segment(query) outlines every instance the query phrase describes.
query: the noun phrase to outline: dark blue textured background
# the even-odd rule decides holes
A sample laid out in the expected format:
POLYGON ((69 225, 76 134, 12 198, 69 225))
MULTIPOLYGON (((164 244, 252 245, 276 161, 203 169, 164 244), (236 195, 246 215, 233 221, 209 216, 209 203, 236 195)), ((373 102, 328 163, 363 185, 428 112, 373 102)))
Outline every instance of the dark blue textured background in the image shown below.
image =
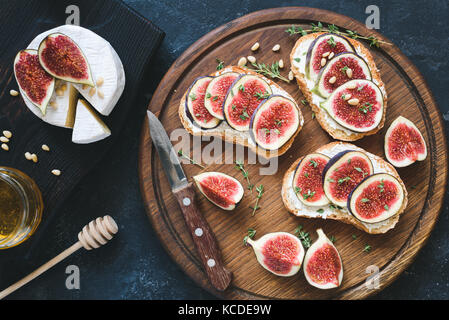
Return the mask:
MULTIPOLYGON (((78 185, 44 238, 41 247, 38 261, 26 262, 7 272, 1 272, 0 276, 12 282, 66 248, 76 241, 76 235, 82 227, 93 218, 107 213, 115 217, 121 228, 116 239, 102 249, 92 252, 80 251, 11 296, 14 299, 206 299, 214 297, 197 286, 177 267, 165 252, 154 233, 145 213, 140 194, 138 178, 137 162, 139 138, 144 108, 139 108, 143 111, 132 114, 128 117, 126 127, 115 145, 100 165, 78 185), (65 286, 65 268, 72 263, 80 267, 81 274, 81 290, 67 290, 65 286)), ((126 3, 166 31, 166 37, 151 65, 138 104, 147 105, 155 88, 169 67, 181 53, 199 38, 211 30, 229 21, 254 11, 275 6, 306 6, 322 8, 343 14, 363 22, 366 18, 365 7, 371 4, 379 6, 381 13, 380 32, 392 40, 421 71, 433 92, 447 125, 449 120, 449 58, 449 26, 446 21, 449 16, 449 2, 445 0, 422 1, 414 0, 390 1, 371 1, 316 0, 312 1, 233 0, 221 1, 125 0, 126 3)), ((446 233, 449 228, 449 208, 447 199, 437 225, 428 242, 412 265, 389 287, 380 292, 375 298, 386 299, 449 299, 449 240, 446 233)))

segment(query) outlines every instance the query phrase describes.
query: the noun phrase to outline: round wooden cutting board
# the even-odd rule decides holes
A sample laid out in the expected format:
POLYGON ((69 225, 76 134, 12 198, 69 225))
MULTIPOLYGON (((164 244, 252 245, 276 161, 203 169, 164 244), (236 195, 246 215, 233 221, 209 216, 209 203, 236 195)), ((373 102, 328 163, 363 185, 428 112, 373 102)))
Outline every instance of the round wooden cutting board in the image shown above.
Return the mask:
MULTIPOLYGON (((234 212, 228 212, 218 209, 197 192, 199 206, 215 234, 222 252, 225 264, 233 273, 232 285, 224 292, 216 292, 210 285, 203 270, 181 212, 173 195, 151 142, 147 120, 144 125, 141 139, 139 164, 141 188, 148 215, 158 236, 173 259, 199 285, 220 297, 231 299, 360 299, 376 293, 391 283, 411 262, 425 242, 434 226, 442 206, 447 177, 447 149, 441 116, 430 91, 418 70, 394 45, 381 45, 380 49, 371 49, 388 94, 388 106, 385 126, 379 133, 355 142, 357 146, 382 157, 385 132, 393 120, 400 115, 412 120, 424 135, 428 148, 428 156, 426 160, 398 170, 409 192, 409 204, 395 228, 383 235, 370 235, 338 221, 298 218, 287 212, 281 200, 281 182, 286 169, 299 157, 311 152, 333 140, 312 117, 310 109, 299 102, 304 98, 294 81, 290 83, 275 80, 295 98, 303 113, 306 123, 289 150, 279 158, 278 169, 274 175, 260 175, 259 170, 263 165, 245 163, 252 184, 265 186, 265 192, 260 202, 261 209, 252 217, 250 207, 255 203, 256 191, 246 190, 244 200, 234 212), (301 224, 314 241, 317 237, 315 230, 322 227, 327 236, 335 236, 335 244, 342 257, 345 277, 340 288, 329 290, 320 290, 308 285, 302 270, 295 276, 287 278, 278 277, 265 270, 257 262, 251 247, 244 247, 242 241, 249 227, 257 230, 256 239, 269 232, 283 231, 292 233, 301 224), (366 281, 376 267, 380 270, 379 287, 366 286, 366 281), (371 245, 371 252, 364 251, 365 245, 371 245)), ((240 57, 254 55, 260 63, 272 63, 282 58, 285 64, 282 74, 286 77, 290 68, 289 54, 299 36, 290 36, 284 31, 293 24, 307 28, 312 23, 334 24, 342 30, 349 29, 364 35, 373 34, 381 40, 390 41, 351 18, 324 10, 297 7, 264 10, 247 15, 216 29, 195 42, 171 67, 161 82, 148 108, 158 116, 169 134, 182 126, 177 113, 180 99, 196 77, 209 74, 216 70, 218 59, 225 61, 225 65, 236 65, 240 57), (254 53, 249 48, 256 42, 260 42, 260 49, 254 53), (281 49, 278 53, 271 50, 275 44, 280 44, 281 49)), ((182 165, 189 179, 202 171, 220 171, 239 179, 245 187, 247 182, 232 163, 225 164, 221 155, 215 155, 218 164, 207 165, 205 170, 190 164, 182 165)), ((212 142, 202 141, 202 148, 207 146, 212 142)))

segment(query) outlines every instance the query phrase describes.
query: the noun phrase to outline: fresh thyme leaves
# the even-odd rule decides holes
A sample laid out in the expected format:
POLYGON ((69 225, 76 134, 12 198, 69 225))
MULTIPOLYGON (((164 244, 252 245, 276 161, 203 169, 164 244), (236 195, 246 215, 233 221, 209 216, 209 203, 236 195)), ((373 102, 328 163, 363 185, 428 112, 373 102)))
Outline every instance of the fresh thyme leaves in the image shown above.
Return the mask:
POLYGON ((311 192, 310 189, 307 191, 308 192, 303 194, 303 199, 306 200, 309 198, 313 197, 314 196, 316 192, 315 191, 311 192))
POLYGON ((235 168, 241 171, 243 176, 246 180, 248 184, 248 190, 251 190, 252 192, 253 186, 250 182, 249 178, 249 174, 247 170, 245 170, 243 161, 237 160, 235 161, 236 165, 235 168))
POLYGON ((276 119, 275 122, 277 126, 281 127, 282 125, 282 120, 280 120, 276 119))
POLYGON ((384 208, 385 210, 389 210, 389 206, 388 205, 384 205, 384 208))
POLYGON ((254 96, 257 97, 258 100, 267 99, 270 95, 266 90, 264 93, 260 91, 259 91, 257 92, 256 92, 254 96))
POLYGON ((359 109, 359 110, 365 114, 369 111, 371 112, 372 110, 372 106, 374 105, 368 102, 366 102, 366 103, 362 105, 359 109))
POLYGON ((301 103, 304 105, 308 104, 306 103, 308 102, 304 99, 300 101, 302 102, 301 103))
POLYGON ((333 37, 331 36, 327 41, 327 42, 331 47, 335 47, 336 45, 336 43, 333 37))
POLYGON ((240 86, 238 88, 239 91, 245 92, 245 88, 243 84, 240 84, 240 86))
POLYGON ((341 184, 347 181, 350 181, 351 179, 351 178, 347 176, 348 177, 346 177, 339 179, 338 180, 338 184, 341 184))
POLYGON ((378 186, 379 190, 380 188, 379 192, 382 193, 384 192, 384 183, 382 178, 381 181, 381 182, 378 186))
POLYGON ((309 233, 303 231, 303 227, 304 226, 300 225, 295 229, 294 233, 300 240, 305 248, 306 249, 308 249, 311 245, 311 240, 309 234, 309 233))
POLYGON ((336 181, 335 180, 331 178, 328 178, 327 181, 332 183, 336 181))
POLYGON ((357 236, 354 234, 352 234, 352 238, 353 240, 357 239, 357 236))
POLYGON ((346 73, 346 71, 350 68, 348 66, 344 66, 344 67, 340 69, 342 73, 346 73))
POLYGON ((319 213, 324 213, 324 209, 322 208, 321 208, 316 211, 319 213))
POLYGON ((318 165, 318 163, 312 159, 311 158, 309 166, 313 166, 315 169, 318 165))
POLYGON ((247 120, 249 118, 249 114, 247 113, 246 108, 245 108, 240 116, 241 119, 243 120, 247 120))
POLYGON ((370 245, 366 244, 363 250, 365 252, 369 252, 373 249, 372 248, 370 245))
POLYGON ((315 119, 315 114, 316 113, 312 112, 312 120, 315 119))
POLYGON ((334 237, 333 235, 328 239, 333 243, 337 242, 336 241, 335 235, 334 237))
POLYGON ((224 61, 221 60, 217 58, 216 57, 216 61, 218 64, 216 68, 216 70, 222 70, 224 66, 224 61))
POLYGON ((188 156, 184 154, 182 149, 181 148, 178 152, 178 154, 179 156, 184 158, 188 160, 189 160, 190 163, 198 166, 202 168, 203 169, 205 169, 205 167, 200 164, 199 164, 188 156))
POLYGON ((359 35, 356 31, 350 30, 341 31, 338 27, 333 24, 329 24, 325 28, 322 23, 318 22, 317 24, 312 23, 310 29, 304 29, 298 26, 293 25, 285 30, 291 37, 291 35, 300 34, 302 37, 310 33, 319 32, 329 32, 334 34, 347 36, 353 39, 361 39, 369 42, 371 47, 380 47, 381 44, 391 45, 392 44, 385 41, 380 40, 373 35, 365 36, 359 35))
POLYGON ((218 98, 218 96, 215 96, 211 99, 214 101, 216 101, 218 98))
POLYGON ((276 61, 271 65, 263 63, 252 63, 252 66, 256 69, 251 69, 256 72, 272 78, 276 78, 286 82, 288 83, 291 81, 284 77, 280 74, 279 66, 279 62, 276 61))
POLYGON ((301 188, 296 186, 295 186, 294 190, 295 194, 297 194, 301 192, 301 188))
POLYGON ((370 201, 370 200, 366 198, 362 198, 361 201, 361 202, 365 203, 370 201))
POLYGON ((246 247, 247 244, 248 239, 253 239, 256 233, 256 230, 252 228, 249 228, 247 231, 247 235, 244 237, 243 242, 246 247))
POLYGON ((211 95, 208 91, 206 94, 206 98, 208 99, 211 98, 211 95))
POLYGON ((258 204, 259 204, 259 200, 261 199, 264 192, 264 187, 262 184, 255 188, 258 193, 256 199, 256 203, 254 207, 253 206, 252 216, 254 216, 257 209, 258 210, 260 208, 258 204))
POLYGON ((337 205, 331 204, 330 203, 329 207, 331 210, 340 209, 340 210, 343 209, 343 208, 337 205))
POLYGON ((294 58, 295 61, 299 63, 301 60, 301 59, 297 57, 298 58, 294 58))
POLYGON ((198 98, 196 96, 193 92, 190 96, 191 100, 194 101, 198 98))

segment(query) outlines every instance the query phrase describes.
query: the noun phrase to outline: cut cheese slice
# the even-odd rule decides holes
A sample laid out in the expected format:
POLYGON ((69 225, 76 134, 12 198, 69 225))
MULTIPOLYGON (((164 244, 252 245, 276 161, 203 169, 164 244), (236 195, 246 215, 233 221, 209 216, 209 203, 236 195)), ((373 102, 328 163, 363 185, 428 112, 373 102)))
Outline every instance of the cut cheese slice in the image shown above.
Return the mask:
MULTIPOLYGON (((62 33, 73 39, 81 49, 86 56, 91 69, 95 84, 101 77, 104 82, 95 89, 95 93, 91 92, 92 87, 83 88, 83 86, 78 84, 72 84, 94 108, 103 115, 109 115, 112 111, 121 95, 124 89, 125 83, 125 75, 122 63, 119 57, 108 41, 91 31, 82 27, 71 25, 65 25, 49 30, 37 36, 28 46, 29 49, 37 49, 42 40, 48 35, 52 33, 62 33)), ((47 114, 43 116, 39 109, 34 106, 30 101, 24 98, 26 105, 33 113, 44 121, 53 125, 70 128, 67 124, 67 113, 69 112, 71 100, 69 90, 65 91, 63 96, 59 96, 54 93, 50 101, 56 101, 57 108, 53 108, 49 105, 47 114)), ((62 81, 68 88, 70 83, 62 81)))
POLYGON ((96 142, 106 138, 111 135, 111 131, 93 109, 88 102, 82 99, 79 99, 76 109, 76 113, 75 122, 73 127, 72 142, 79 144, 86 144, 96 142))

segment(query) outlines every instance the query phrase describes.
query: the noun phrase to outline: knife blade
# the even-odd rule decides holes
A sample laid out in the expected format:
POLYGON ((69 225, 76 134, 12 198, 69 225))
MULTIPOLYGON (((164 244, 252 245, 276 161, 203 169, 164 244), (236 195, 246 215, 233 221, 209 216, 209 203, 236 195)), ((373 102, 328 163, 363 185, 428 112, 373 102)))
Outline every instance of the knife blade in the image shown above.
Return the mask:
POLYGON ((224 265, 216 238, 206 220, 199 210, 196 201, 196 197, 195 190, 192 183, 189 183, 183 169, 176 152, 162 124, 156 116, 151 112, 147 110, 147 114, 151 138, 161 161, 162 167, 166 175, 173 193, 177 200, 184 217, 187 226, 189 230, 205 271, 212 285, 219 291, 224 291, 229 285, 232 279, 232 274, 224 265))

